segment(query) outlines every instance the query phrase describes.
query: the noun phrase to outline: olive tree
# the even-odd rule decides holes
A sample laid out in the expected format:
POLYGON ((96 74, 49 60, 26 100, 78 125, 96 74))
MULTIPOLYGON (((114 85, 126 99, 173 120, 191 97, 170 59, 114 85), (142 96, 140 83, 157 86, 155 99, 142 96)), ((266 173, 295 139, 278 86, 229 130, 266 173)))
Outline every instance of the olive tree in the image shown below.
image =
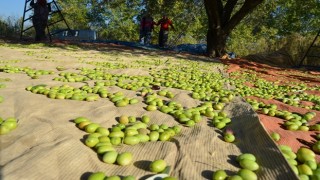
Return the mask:
POLYGON ((241 21, 245 17, 260 4, 264 1, 262 0, 229 0, 225 1, 221 0, 204 0, 204 3, 208 19, 207 42, 207 52, 209 56, 213 56, 217 57, 222 55, 227 51, 225 50, 228 37, 232 31, 241 21))

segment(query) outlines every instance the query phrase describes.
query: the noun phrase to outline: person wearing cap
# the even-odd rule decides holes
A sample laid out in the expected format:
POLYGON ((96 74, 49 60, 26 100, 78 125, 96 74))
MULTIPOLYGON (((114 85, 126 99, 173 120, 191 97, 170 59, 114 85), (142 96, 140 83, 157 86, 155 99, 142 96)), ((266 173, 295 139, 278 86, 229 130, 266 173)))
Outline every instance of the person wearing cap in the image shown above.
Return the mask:
POLYGON ((47 5, 47 1, 45 0, 37 0, 35 4, 34 0, 31 0, 30 5, 34 10, 34 13, 32 17, 33 26, 34 26, 36 34, 35 37, 35 41, 42 41, 46 40, 46 36, 45 29, 47 26, 48 21, 49 9, 47 5))
POLYGON ((168 36, 169 32, 169 25, 174 31, 174 27, 172 21, 164 14, 160 20, 158 21, 156 25, 160 25, 159 38, 159 46, 162 47, 166 47, 167 45, 168 36))

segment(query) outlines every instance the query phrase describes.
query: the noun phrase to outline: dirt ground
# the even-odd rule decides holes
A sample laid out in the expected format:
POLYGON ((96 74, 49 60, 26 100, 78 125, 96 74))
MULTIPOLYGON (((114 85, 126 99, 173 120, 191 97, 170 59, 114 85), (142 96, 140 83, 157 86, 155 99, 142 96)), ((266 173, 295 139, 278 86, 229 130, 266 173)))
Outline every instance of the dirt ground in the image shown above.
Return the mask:
MULTIPOLYGON (((320 71, 313 71, 302 68, 300 69, 294 69, 290 68, 276 67, 271 65, 255 62, 251 62, 247 60, 243 59, 230 59, 228 60, 221 60, 224 64, 228 65, 228 73, 239 71, 250 70, 257 72, 258 76, 268 81, 279 81, 279 79, 281 83, 294 82, 301 82, 306 84, 309 86, 320 86, 320 71)), ((283 124, 283 120, 279 118, 266 115, 262 114, 258 112, 259 118, 261 122, 265 128, 269 133, 276 132, 280 134, 281 138, 277 143, 280 145, 287 145, 291 147, 295 152, 302 146, 311 147, 315 140, 314 135, 320 132, 310 131, 306 132, 300 131, 288 131, 281 127, 281 124, 283 124)), ((249 98, 256 99, 265 103, 266 104, 275 104, 282 110, 286 110, 292 112, 302 113, 303 114, 309 111, 313 111, 317 114, 314 120, 310 123, 314 124, 320 122, 320 112, 303 108, 291 106, 276 100, 268 100, 260 98, 254 97, 249 98)), ((320 91, 307 91, 308 94, 312 94, 320 96, 320 91)), ((320 159, 320 156, 318 153, 317 157, 318 163, 320 159)), ((247 82, 246 86, 251 86, 253 85, 247 82)), ((304 104, 308 104, 313 103, 305 101, 304 104)))

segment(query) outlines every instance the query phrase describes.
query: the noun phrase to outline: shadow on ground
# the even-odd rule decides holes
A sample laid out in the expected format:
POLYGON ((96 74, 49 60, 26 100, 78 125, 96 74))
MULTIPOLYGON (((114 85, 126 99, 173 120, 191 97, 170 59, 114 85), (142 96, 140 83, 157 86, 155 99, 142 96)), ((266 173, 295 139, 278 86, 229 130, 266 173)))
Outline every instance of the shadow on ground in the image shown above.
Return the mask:
POLYGON ((59 41, 55 40, 51 42, 40 43, 36 43, 30 40, 26 41, 15 40, 9 39, 11 40, 6 40, 2 39, 0 42, 2 42, 14 45, 21 47, 22 46, 28 46, 29 48, 36 47, 52 47, 70 50, 75 50, 79 49, 86 50, 94 50, 103 52, 114 53, 124 53, 128 54, 129 53, 133 55, 145 55, 157 57, 162 56, 171 57, 179 59, 185 59, 195 61, 200 61, 217 63, 221 63, 220 59, 212 58, 207 56, 191 53, 175 51, 173 48, 160 48, 155 45, 151 46, 143 46, 137 43, 129 42, 120 42, 113 41, 107 42, 81 42, 63 41, 59 41))

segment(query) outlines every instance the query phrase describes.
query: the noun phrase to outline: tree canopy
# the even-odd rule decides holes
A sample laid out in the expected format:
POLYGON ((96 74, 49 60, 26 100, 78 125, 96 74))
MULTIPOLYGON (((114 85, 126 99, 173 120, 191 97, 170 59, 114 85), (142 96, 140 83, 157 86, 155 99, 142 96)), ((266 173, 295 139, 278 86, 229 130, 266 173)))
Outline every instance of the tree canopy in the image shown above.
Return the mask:
MULTIPOLYGON (((173 22, 175 26, 175 31, 170 31, 169 41, 169 45, 188 44, 203 44, 207 43, 208 30, 220 27, 225 34, 225 49, 219 53, 226 51, 234 51, 240 55, 245 55, 256 52, 273 50, 277 45, 277 41, 287 37, 293 34, 299 34, 305 37, 309 35, 313 36, 319 31, 320 17, 320 0, 310 0, 306 1, 300 0, 261 0, 257 1, 251 0, 166 0, 61 0, 57 0, 58 5, 61 7, 63 15, 72 29, 92 29, 97 31, 100 39, 128 41, 138 41, 139 33, 139 22, 142 16, 146 11, 150 12, 156 21, 161 18, 162 13, 166 13, 173 22), (234 23, 234 17, 247 10, 241 8, 246 4, 252 4, 256 7, 249 11, 238 23, 234 23), (256 2, 262 2, 258 6, 256 2), (214 22, 210 26, 210 22, 214 22)), ((16 23, 1 17, 0 26, 3 35, 13 25, 17 28, 16 23)), ((153 36, 153 43, 157 44, 157 34, 160 28, 156 27, 153 36)), ((215 38, 208 43, 218 39, 215 38)))

